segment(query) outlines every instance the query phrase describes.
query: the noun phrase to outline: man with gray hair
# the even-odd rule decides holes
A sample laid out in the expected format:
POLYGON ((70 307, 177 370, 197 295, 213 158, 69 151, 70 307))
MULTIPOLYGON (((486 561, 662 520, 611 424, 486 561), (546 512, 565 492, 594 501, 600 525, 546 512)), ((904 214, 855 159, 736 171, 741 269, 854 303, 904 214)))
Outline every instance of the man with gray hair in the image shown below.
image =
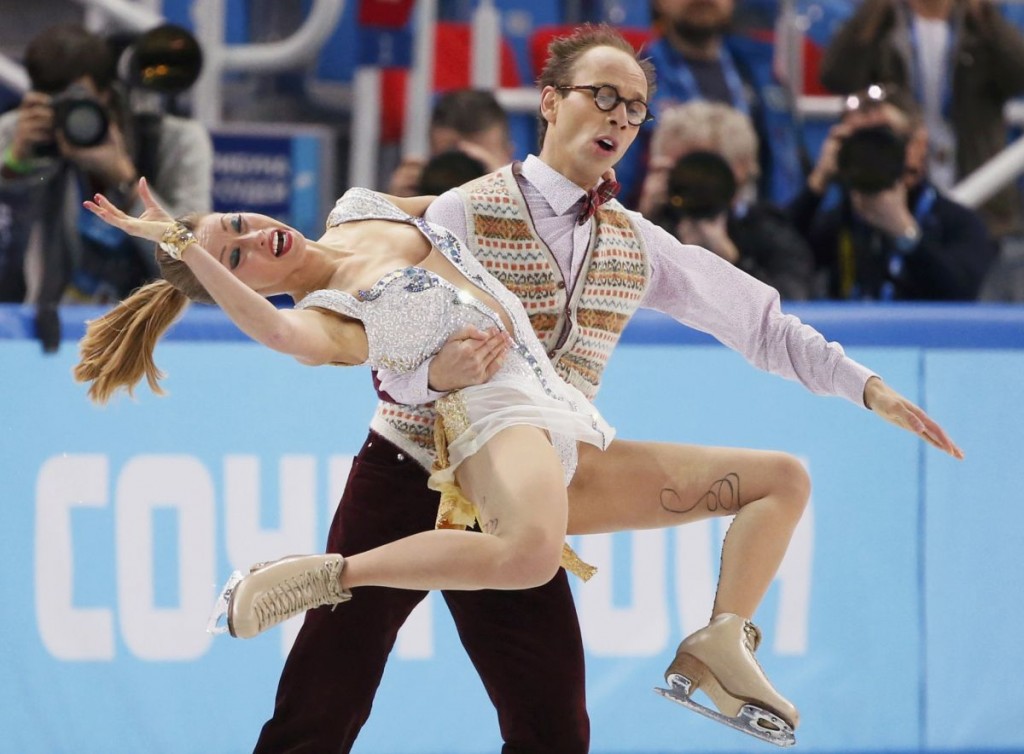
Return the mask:
POLYGON ((684 242, 705 247, 754 277, 776 288, 784 300, 802 300, 810 297, 813 277, 813 258, 807 244, 782 210, 757 198, 758 160, 758 138, 749 116, 724 103, 695 100, 660 112, 651 141, 649 169, 640 198, 640 212, 684 242))

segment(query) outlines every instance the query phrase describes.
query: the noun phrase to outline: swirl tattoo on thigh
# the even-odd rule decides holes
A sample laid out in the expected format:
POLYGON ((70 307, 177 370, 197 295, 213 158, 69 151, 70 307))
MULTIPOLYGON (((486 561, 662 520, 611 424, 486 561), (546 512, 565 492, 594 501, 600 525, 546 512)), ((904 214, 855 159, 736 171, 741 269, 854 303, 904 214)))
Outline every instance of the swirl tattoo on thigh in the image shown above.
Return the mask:
POLYGON ((672 513, 685 514, 704 506, 710 513, 738 511, 741 505, 740 486, 740 477, 736 472, 731 472, 714 482, 706 492, 690 504, 685 503, 677 490, 671 487, 664 487, 660 493, 660 504, 663 510, 672 513))

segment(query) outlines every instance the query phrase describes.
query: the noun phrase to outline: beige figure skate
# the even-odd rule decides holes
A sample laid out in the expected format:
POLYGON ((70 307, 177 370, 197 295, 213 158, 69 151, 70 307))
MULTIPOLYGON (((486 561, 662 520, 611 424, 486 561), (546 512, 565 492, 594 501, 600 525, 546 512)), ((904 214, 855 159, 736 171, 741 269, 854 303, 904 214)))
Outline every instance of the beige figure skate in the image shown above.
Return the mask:
POLYGON ((778 746, 792 746, 795 742, 794 731, 800 721, 796 707, 774 689, 754 656, 761 639, 760 632, 753 623, 737 615, 721 614, 713 619, 709 625, 685 639, 679 646, 674 660, 665 673, 668 689, 655 688, 659 694, 692 710, 742 732, 778 746), (695 702, 692 697, 698 689, 710 697, 717 710, 695 702))
POLYGON ((221 591, 207 629, 214 634, 229 631, 232 636, 240 638, 251 638, 298 614, 323 605, 335 605, 350 599, 352 594, 341 587, 339 577, 344 565, 343 556, 335 554, 306 556, 291 556, 275 561, 253 565, 248 575, 243 576, 237 571, 233 573, 221 591), (220 626, 220 620, 226 616, 227 627, 220 626))

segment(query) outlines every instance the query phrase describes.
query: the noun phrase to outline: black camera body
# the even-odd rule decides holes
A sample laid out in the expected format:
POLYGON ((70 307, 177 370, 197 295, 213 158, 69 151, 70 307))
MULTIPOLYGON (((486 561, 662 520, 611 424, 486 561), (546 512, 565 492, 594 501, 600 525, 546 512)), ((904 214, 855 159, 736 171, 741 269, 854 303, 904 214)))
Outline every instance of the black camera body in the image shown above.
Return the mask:
POLYGON ((712 151, 694 151, 679 158, 669 173, 667 181, 668 201, 666 211, 673 221, 678 222, 683 219, 704 220, 716 218, 730 209, 738 188, 733 170, 723 157, 712 151))
POLYGON ((867 194, 874 194, 893 187, 904 176, 907 143, 905 138, 896 133, 891 127, 882 125, 858 129, 844 139, 837 154, 837 179, 844 188, 867 194))

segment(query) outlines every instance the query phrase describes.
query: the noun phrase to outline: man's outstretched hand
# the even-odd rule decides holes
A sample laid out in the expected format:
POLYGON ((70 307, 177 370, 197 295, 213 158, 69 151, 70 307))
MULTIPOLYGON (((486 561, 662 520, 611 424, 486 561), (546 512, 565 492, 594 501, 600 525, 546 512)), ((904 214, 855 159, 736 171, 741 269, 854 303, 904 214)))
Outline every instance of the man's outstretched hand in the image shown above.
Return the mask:
POLYGON ((886 420, 919 436, 937 448, 960 460, 964 459, 964 453, 948 436, 945 431, 920 408, 888 386, 879 377, 871 377, 865 386, 864 395, 865 406, 886 420))

